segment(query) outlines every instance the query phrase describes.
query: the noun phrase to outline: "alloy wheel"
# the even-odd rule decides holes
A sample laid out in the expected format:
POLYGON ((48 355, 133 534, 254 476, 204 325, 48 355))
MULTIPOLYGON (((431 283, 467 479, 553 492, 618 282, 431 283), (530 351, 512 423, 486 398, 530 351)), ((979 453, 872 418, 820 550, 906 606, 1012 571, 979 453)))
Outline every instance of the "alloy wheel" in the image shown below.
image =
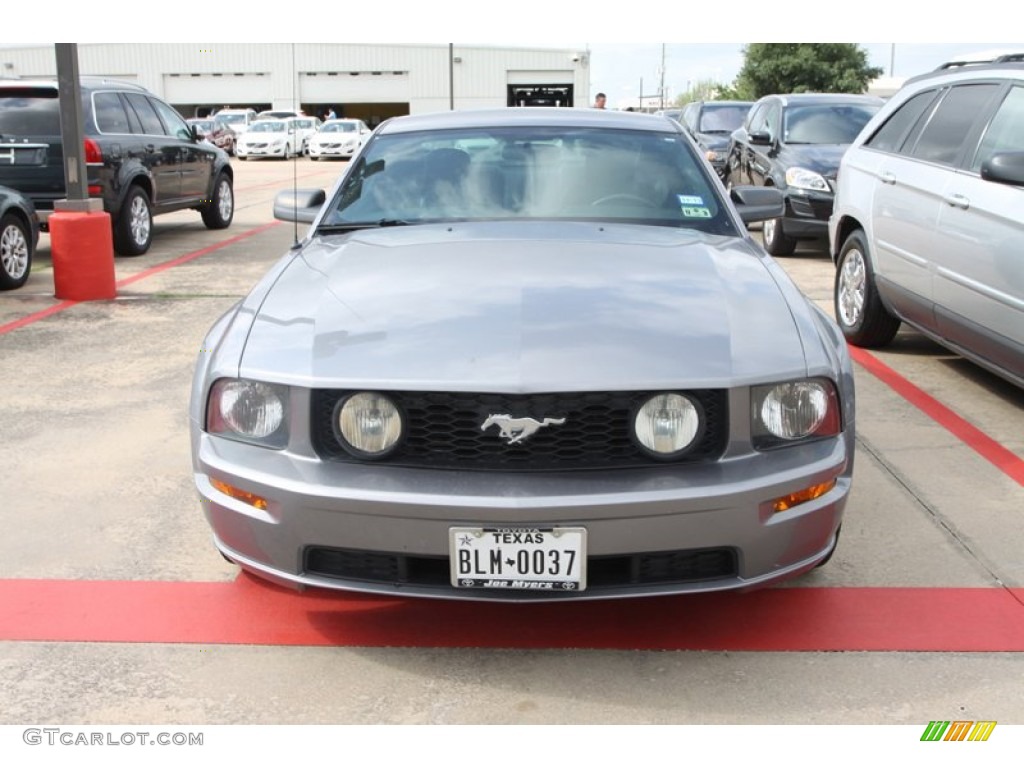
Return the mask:
POLYGON ((231 185, 226 179, 221 179, 219 186, 217 196, 219 214, 223 220, 227 220, 231 218, 233 211, 233 195, 231 185))
POLYGON ((859 249, 851 248, 846 253, 843 260, 839 277, 838 300, 837 305, 840 319, 845 327, 852 327, 858 324, 863 316, 865 303, 866 269, 863 255, 859 249))
POLYGON ((5 273, 11 278, 16 280, 22 277, 28 267, 29 259, 29 247, 22 231, 17 225, 9 224, 0 235, 0 262, 5 273))
POLYGON ((149 210, 145 200, 141 197, 137 196, 132 201, 129 213, 130 219, 130 228, 133 241, 140 246, 146 244, 149 240, 151 225, 149 210))

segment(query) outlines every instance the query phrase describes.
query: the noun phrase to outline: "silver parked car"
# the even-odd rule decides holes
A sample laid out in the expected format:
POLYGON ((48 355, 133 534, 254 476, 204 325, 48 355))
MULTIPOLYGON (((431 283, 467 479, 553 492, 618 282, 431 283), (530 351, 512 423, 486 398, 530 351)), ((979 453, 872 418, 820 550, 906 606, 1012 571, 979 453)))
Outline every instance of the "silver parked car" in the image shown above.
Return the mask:
POLYGON ((830 222, 831 251, 836 262, 835 315, 851 344, 874 348, 891 342, 903 322, 1021 387, 1024 383, 1024 63, 999 63, 939 70, 908 82, 864 129, 842 159, 838 179, 837 205, 830 222))
POLYGON ((332 191, 302 190, 280 194, 274 212, 313 224, 306 238, 210 330, 197 364, 190 412, 195 481, 219 551, 242 567, 278 583, 407 595, 486 600, 587 599, 747 588, 798 576, 830 558, 851 484, 854 450, 854 392, 850 359, 840 332, 746 233, 745 223, 781 215, 782 193, 766 188, 735 188, 728 200, 678 123, 656 116, 583 110, 512 109, 400 117, 380 125, 332 191))

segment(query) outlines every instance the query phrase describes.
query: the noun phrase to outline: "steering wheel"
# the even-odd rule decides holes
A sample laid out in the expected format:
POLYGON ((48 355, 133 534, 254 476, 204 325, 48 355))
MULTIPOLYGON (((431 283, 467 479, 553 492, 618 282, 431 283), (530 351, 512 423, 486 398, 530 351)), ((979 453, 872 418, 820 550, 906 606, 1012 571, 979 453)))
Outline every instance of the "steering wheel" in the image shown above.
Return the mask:
POLYGON ((598 199, 592 202, 590 206, 597 206, 615 202, 628 202, 640 205, 644 207, 651 208, 655 207, 651 201, 637 195, 625 193, 616 193, 598 199))

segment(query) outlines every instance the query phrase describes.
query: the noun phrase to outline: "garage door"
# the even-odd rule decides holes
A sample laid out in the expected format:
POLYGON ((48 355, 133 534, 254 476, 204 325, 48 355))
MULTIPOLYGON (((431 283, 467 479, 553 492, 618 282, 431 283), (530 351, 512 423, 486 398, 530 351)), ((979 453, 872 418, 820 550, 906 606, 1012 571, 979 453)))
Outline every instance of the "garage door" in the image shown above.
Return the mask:
POLYGON ((164 99, 175 104, 240 104, 271 103, 272 97, 271 78, 265 74, 222 74, 180 75, 168 74, 164 76, 164 99))
POLYGON ((324 73, 300 73, 300 90, 302 103, 380 103, 409 102, 411 98, 408 73, 378 72, 326 72, 324 73))

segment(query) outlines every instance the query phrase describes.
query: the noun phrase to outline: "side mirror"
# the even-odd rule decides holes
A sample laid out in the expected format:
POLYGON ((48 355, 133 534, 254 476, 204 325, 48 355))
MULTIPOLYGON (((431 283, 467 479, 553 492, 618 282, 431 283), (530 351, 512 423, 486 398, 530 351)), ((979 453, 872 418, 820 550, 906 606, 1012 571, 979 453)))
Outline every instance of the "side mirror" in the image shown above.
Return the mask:
POLYGON ((191 138, 193 142, 199 142, 201 139, 199 132, 198 126, 193 124, 189 126, 189 130, 191 138))
POLYGON ((766 146, 771 146, 773 142, 771 135, 766 131, 756 131, 749 134, 749 139, 751 144, 766 146))
POLYGON ((322 189, 297 189, 279 192, 274 199, 273 214, 276 219, 304 223, 312 223, 326 200, 326 192, 322 189))
POLYGON ((731 188, 730 199, 734 204, 743 222, 747 224, 782 217, 785 211, 785 198, 781 191, 773 187, 749 186, 739 186, 731 188))
POLYGON ((1024 186, 1024 152, 1006 152, 994 154, 982 163, 980 174, 983 180, 1019 186, 1024 186))

